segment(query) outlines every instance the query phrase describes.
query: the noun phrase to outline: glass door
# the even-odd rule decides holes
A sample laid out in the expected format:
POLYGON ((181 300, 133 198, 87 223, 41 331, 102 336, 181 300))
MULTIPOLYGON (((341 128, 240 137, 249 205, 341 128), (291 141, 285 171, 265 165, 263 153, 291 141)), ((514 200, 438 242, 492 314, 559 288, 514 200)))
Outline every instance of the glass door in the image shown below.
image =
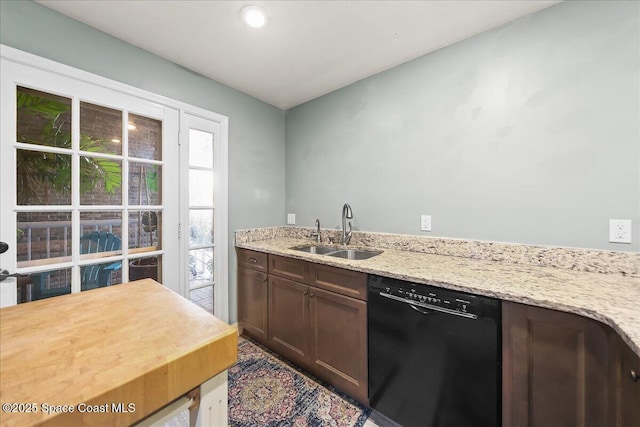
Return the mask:
POLYGON ((164 247, 177 246, 177 238, 166 232, 170 225, 177 226, 177 207, 172 207, 163 194, 176 194, 177 188, 163 186, 164 177, 177 176, 177 153, 171 153, 166 140, 176 140, 178 112, 135 97, 52 73, 2 60, 2 82, 0 160, 2 164, 0 179, 0 238, 10 246, 0 257, 0 267, 20 276, 2 282, 2 306, 10 305, 113 285, 148 277, 161 282, 171 280, 177 289, 178 278, 166 264, 171 262, 164 247))
POLYGON ((221 222, 226 215, 226 197, 223 190, 225 174, 221 172, 223 160, 220 148, 221 132, 219 122, 184 113, 182 117, 181 126, 184 141, 181 146, 183 190, 183 210, 181 218, 186 227, 181 227, 181 236, 183 240, 184 259, 187 287, 185 296, 208 312, 226 320, 226 262, 221 261, 226 258, 226 244, 221 247, 221 234, 226 237, 227 229, 221 222))

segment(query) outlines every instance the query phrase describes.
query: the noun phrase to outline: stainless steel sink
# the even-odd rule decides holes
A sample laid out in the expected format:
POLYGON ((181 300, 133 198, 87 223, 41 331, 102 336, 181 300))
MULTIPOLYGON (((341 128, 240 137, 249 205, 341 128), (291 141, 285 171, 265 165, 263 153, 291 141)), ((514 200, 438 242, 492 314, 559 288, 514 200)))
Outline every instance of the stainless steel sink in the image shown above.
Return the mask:
POLYGON ((321 246, 315 245, 305 245, 301 246, 298 246, 290 248, 291 249, 309 253, 314 254, 326 254, 337 251, 338 249, 334 247, 321 246))
POLYGON ((353 260, 358 260, 367 259, 382 253, 382 251, 376 251, 356 249, 342 249, 334 247, 315 245, 302 245, 300 246, 291 247, 290 249, 309 253, 329 256, 353 260))
POLYGON ((346 250, 340 250, 326 254, 329 256, 347 259, 352 260, 361 260, 370 258, 375 256, 381 253, 381 251, 374 251, 354 249, 348 249, 346 250))

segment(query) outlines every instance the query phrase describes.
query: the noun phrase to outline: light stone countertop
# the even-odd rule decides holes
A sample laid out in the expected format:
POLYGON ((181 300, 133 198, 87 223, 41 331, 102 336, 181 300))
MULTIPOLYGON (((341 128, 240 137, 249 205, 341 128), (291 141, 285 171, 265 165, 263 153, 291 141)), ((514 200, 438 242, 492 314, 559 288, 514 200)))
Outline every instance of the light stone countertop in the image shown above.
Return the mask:
POLYGON ((287 237, 279 237, 271 239, 237 243, 237 247, 300 259, 362 272, 469 292, 515 302, 573 313, 597 320, 612 327, 639 357, 640 354, 640 278, 625 276, 621 274, 606 274, 492 261, 450 256, 428 254, 394 249, 384 249, 383 253, 366 260, 348 260, 298 251, 288 248, 306 244, 313 244, 313 240, 287 237))

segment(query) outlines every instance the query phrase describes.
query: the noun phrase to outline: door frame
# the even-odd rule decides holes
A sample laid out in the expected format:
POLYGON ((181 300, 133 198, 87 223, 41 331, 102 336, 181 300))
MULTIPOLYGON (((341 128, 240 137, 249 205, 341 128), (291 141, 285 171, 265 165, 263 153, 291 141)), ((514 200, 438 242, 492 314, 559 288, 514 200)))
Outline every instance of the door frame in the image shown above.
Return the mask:
MULTIPOLYGON (((5 62, 18 64, 56 76, 61 76, 140 99, 145 102, 157 104, 165 109, 174 110, 182 117, 186 113, 216 122, 220 128, 219 142, 222 150, 220 154, 222 190, 219 208, 222 218, 216 235, 221 238, 217 246, 224 255, 224 259, 220 261, 221 276, 219 285, 223 291, 216 303, 220 307, 216 316, 228 322, 228 199, 228 134, 229 118, 223 115, 101 76, 29 53, 4 45, 0 43, 0 76, 5 62)), ((180 262, 177 272, 163 271, 163 280, 175 282, 166 286, 188 299, 188 283, 184 283, 187 266, 180 262)), ((163 200, 168 203, 178 192, 182 183, 177 180, 165 179, 163 183, 163 200)), ((183 137, 178 128, 174 146, 169 140, 163 145, 163 158, 167 159, 173 153, 179 157, 179 145, 183 137)), ((11 185, 13 179, 10 175, 14 168, 0 167, 0 200, 7 195, 3 185, 11 185)), ((0 298, 4 300, 9 297, 16 298, 16 280, 8 279, 1 283, 2 292, 0 298), (7 285, 13 286, 13 293, 7 291, 7 285)), ((163 245, 165 256, 174 259, 183 259, 180 254, 184 233, 177 246, 163 245)), ((0 105, 0 117, 11 117, 15 120, 15 105, 7 106, 3 101, 0 105), (12 108, 5 113, 4 108, 12 108)), ((11 267, 15 267, 16 259, 15 250, 11 250, 0 256, 0 266, 4 263, 9 266, 8 258, 12 256, 11 267)), ((171 218, 163 218, 168 224, 178 224, 174 232, 179 234, 180 224, 177 208, 171 218)), ((10 233, 9 227, 4 225, 6 221, 0 216, 3 226, 3 238, 6 231, 10 242, 15 242, 15 229, 10 233)), ((177 178, 181 175, 178 169, 179 161, 175 161, 176 169, 167 171, 177 178)), ((165 236, 169 235, 170 229, 166 229, 165 236)), ((0 162, 6 162, 10 159, 0 159, 0 162)), ((4 133, 1 141, 4 143, 4 133)))
POLYGON ((228 158, 227 129, 219 122, 206 115, 203 110, 183 109, 180 115, 180 182, 180 214, 181 231, 180 248, 182 268, 180 270, 182 276, 180 282, 183 286, 181 294, 190 300, 189 273, 189 182, 189 159, 188 155, 189 143, 189 129, 198 128, 197 124, 193 127, 188 125, 193 122, 204 121, 208 122, 205 131, 212 131, 214 138, 214 269, 214 285, 213 289, 214 305, 214 315, 228 323, 229 319, 228 262, 228 158), (213 129, 207 127, 212 125, 213 129))

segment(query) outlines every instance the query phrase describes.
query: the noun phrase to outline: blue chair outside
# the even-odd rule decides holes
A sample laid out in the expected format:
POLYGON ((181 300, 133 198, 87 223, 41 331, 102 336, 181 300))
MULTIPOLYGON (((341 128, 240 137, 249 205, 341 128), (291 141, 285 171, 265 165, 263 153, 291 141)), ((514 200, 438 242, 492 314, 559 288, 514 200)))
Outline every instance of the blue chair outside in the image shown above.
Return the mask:
MULTIPOLYGON (((120 269, 123 264, 119 261, 108 265, 102 264, 81 267, 81 290, 87 290, 111 285, 111 273, 120 269)), ((80 254, 87 254, 116 251, 121 249, 121 239, 112 233, 96 231, 89 234, 83 235, 80 239, 80 254)))
MULTIPOLYGON (((88 290, 111 285, 111 274, 116 271, 121 269, 123 263, 120 261, 106 265, 100 264, 81 267, 81 290, 88 290)), ((81 236, 80 241, 80 254, 87 254, 117 251, 121 249, 121 239, 112 233, 106 232, 96 231, 81 236)), ((48 272, 31 274, 32 285, 32 300, 47 298, 67 294, 71 291, 69 286, 58 288, 45 288, 46 278, 51 274, 48 272)))

